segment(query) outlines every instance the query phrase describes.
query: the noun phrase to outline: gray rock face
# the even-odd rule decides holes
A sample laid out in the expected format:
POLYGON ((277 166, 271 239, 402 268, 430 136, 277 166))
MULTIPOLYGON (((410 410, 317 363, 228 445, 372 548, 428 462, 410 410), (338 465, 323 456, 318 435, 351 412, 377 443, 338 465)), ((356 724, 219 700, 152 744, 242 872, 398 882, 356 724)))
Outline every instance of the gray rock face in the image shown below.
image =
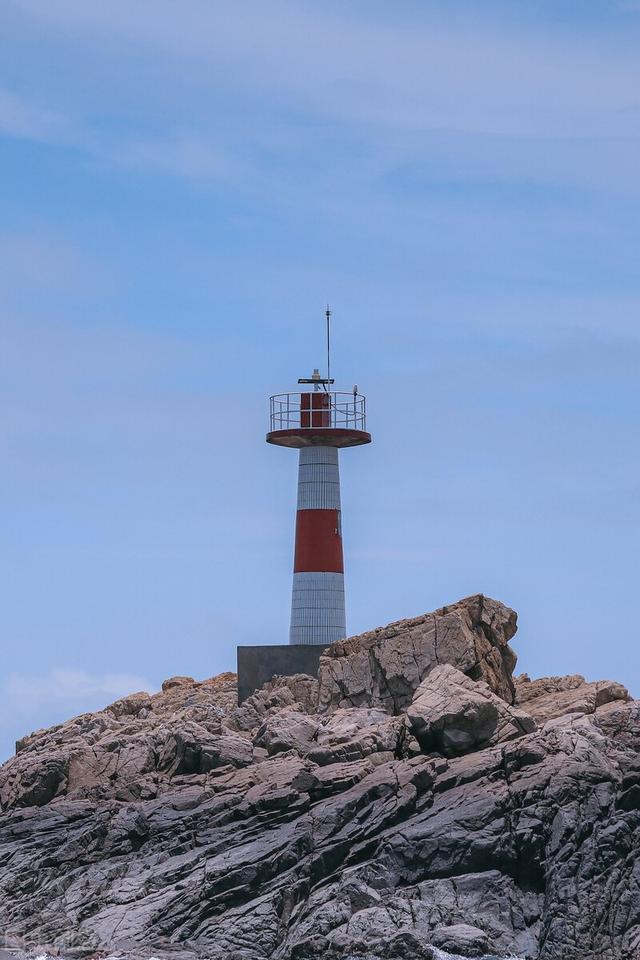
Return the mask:
POLYGON ((360 760, 372 754, 388 754, 393 757, 404 731, 404 719, 390 716, 380 709, 370 708, 339 709, 329 716, 323 715, 313 717, 290 707, 268 715, 254 737, 254 746, 265 748, 268 755, 289 751, 293 751, 321 766, 360 760))
POLYGON ((483 930, 466 924, 455 924, 448 927, 442 927, 433 932, 432 941, 434 945, 464 957, 479 957, 488 953, 490 946, 487 936, 483 930))
POLYGON ((437 751, 448 757, 516 738, 533 731, 536 727, 535 720, 523 711, 508 705, 491 691, 486 683, 473 681, 451 665, 443 665, 434 668, 420 685, 406 711, 411 729, 424 752, 437 751))
POLYGON ((344 709, 340 708, 328 717, 324 717, 317 733, 315 746, 307 753, 308 758, 320 765, 358 760, 377 754, 389 754, 393 757, 404 734, 404 719, 395 717, 391 717, 382 710, 373 708, 360 708, 344 709))
POLYGON ((236 674, 223 674, 200 684, 190 678, 174 678, 165 682, 163 692, 152 697, 145 693, 137 693, 118 701, 99 713, 82 715, 67 723, 25 737, 18 742, 16 755, 0 769, 0 808, 43 806, 57 797, 132 800, 157 796, 176 776, 202 774, 213 768, 242 766, 253 761, 252 740, 226 727, 226 720, 236 705, 236 674))
MULTIPOLYGON (((22 739, 17 755, 0 768, 0 927, 7 943, 57 948, 66 956, 100 952, 197 960, 437 960, 442 949, 473 958, 487 953, 541 960, 634 960, 640 956, 640 707, 619 685, 562 678, 518 682, 519 709, 494 692, 497 684, 469 678, 470 669, 434 664, 428 643, 425 663, 418 658, 412 678, 385 699, 379 673, 368 701, 332 707, 314 678, 280 678, 237 708, 233 674, 198 683, 190 678, 172 678, 158 695, 134 694, 105 709, 22 739)), ((507 607, 482 599, 485 620, 508 623, 507 607)), ((465 601, 453 608, 466 625, 446 628, 474 636, 473 618, 465 601)), ((512 659, 500 653, 502 668, 512 659)))
POLYGON ((411 701, 415 690, 430 671, 439 664, 449 664, 476 680, 485 680, 493 692, 510 704, 514 698, 513 671, 517 657, 508 642, 516 633, 517 614, 502 604, 479 594, 417 618, 397 622, 371 632, 333 644, 319 661, 319 710, 328 710, 340 706, 382 705, 391 712, 399 714, 411 701))
POLYGON ((256 730, 270 713, 285 707, 290 707, 304 713, 315 714, 317 710, 318 694, 318 679, 299 674, 288 677, 277 677, 231 711, 227 721, 228 725, 237 730, 256 730))
POLYGON ((626 701, 630 699, 627 689, 620 684, 612 681, 604 681, 589 683, 580 675, 544 678, 532 682, 525 673, 516 679, 516 703, 541 723, 570 713, 581 714, 592 714, 600 707, 616 701, 626 701))

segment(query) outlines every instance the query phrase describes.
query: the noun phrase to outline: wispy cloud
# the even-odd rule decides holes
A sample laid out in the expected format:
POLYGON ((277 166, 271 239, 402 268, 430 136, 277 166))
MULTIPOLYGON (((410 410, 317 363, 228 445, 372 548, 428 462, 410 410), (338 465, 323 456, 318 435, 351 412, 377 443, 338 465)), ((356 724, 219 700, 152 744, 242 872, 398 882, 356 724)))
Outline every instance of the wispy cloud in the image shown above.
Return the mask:
POLYGON ((50 293, 54 291, 79 292, 95 287, 96 283, 104 282, 108 271, 82 251, 79 246, 59 231, 53 232, 49 226, 33 224, 30 230, 0 232, 0 260, 2 267, 0 274, 0 292, 3 302, 3 310, 14 300, 24 303, 30 289, 50 293))
POLYGON ((192 137, 188 138, 178 136, 174 139, 163 139, 125 142, 113 149, 109 158, 116 163, 126 167, 191 179, 220 180, 239 175, 239 166, 221 149, 201 138, 192 137))
MULTIPOLYGON (((189 61, 190 76, 199 74, 201 83, 210 90, 251 94, 257 103, 313 109, 318 116, 413 130, 452 129, 482 132, 569 136, 619 130, 626 125, 619 113, 637 105, 638 66, 635 45, 625 43, 624 33, 615 48, 600 42, 598 36, 577 36, 543 27, 525 30, 507 21, 466 17, 446 21, 427 4, 413 21, 408 15, 392 24, 366 6, 366 16, 359 9, 275 0, 269 6, 250 0, 225 8, 194 0, 179 8, 166 0, 137 0, 124 9, 106 5, 89 5, 78 0, 53 0, 45 6, 33 0, 20 0, 19 6, 32 17, 85 42, 102 41, 105 36, 135 44, 136 59, 145 50, 176 61, 189 61)), ((169 81, 178 92, 181 80, 175 69, 159 81, 163 90, 169 81)))
POLYGON ((523 28, 515 16, 446 16, 438 4, 426 4, 392 19, 377 7, 273 0, 268 6, 254 0, 223 6, 192 0, 178 8, 168 0, 134 0, 124 8, 69 0, 14 0, 30 43, 42 33, 69 52, 69 74, 80 82, 67 85, 54 79, 38 105, 13 93, 0 96, 0 131, 69 146, 120 175, 134 170, 196 183, 224 183, 241 199, 256 198, 283 209, 312 208, 309 213, 337 221, 381 223, 414 192, 404 176, 406 165, 418 167, 432 206, 443 182, 464 182, 473 202, 486 183, 491 205, 497 182, 509 181, 521 196, 530 183, 598 191, 608 195, 638 196, 637 166, 640 149, 640 65, 622 14, 604 38, 594 30, 570 31, 540 17, 523 28), (394 196, 385 189, 390 179, 398 186, 394 196), (304 178, 291 172, 304 166, 304 178), (64 103, 64 118, 55 110, 64 103))
MULTIPOLYGON (((75 663, 87 630, 95 641, 82 660, 90 680, 69 684, 87 698, 62 700, 46 689, 51 677, 13 681, 13 701, 43 703, 36 715, 0 714, 8 752, 12 737, 114 698, 99 678, 106 666, 162 675, 226 668, 232 642, 279 637, 287 616, 291 463, 260 449, 264 394, 304 367, 319 342, 312 305, 336 299, 336 354, 344 374, 368 380, 377 443, 344 468, 371 481, 357 486, 348 542, 368 553, 368 568, 353 575, 352 625, 371 626, 407 609, 421 609, 477 587, 537 597, 544 617, 596 652, 612 596, 633 599, 635 506, 626 478, 638 475, 634 444, 639 296, 637 262, 640 133, 638 19, 611 4, 563 5, 423 1, 418 4, 293 0, 213 4, 208 0, 131 0, 125 5, 69 0, 12 0, 0 18, 5 26, 0 132, 21 139, 4 151, 6 235, 0 236, 0 388, 5 560, 1 635, 15 638, 5 670, 29 678, 35 650, 56 648, 59 663, 75 663), (381 510, 373 492, 404 484, 393 511, 381 510), (251 582, 260 624, 245 615, 246 582, 251 582), (570 576, 581 580, 571 604, 556 587, 570 576), (563 527, 579 508, 585 540, 563 527), (401 383, 404 414, 399 418, 387 401, 401 383), (380 542, 404 545, 387 567, 380 542), (412 470, 397 470, 402 450, 411 450, 412 470), (456 543, 453 551, 424 551, 433 542, 456 543), (606 494, 629 523, 614 519, 606 494)), ((557 644, 547 641, 550 670, 557 644)))
POLYGON ((97 700, 104 700, 105 705, 112 700, 133 692, 152 689, 150 682, 145 678, 135 674, 117 673, 91 674, 83 670, 70 668, 55 668, 44 674, 10 674, 0 685, 4 710, 10 707, 12 715, 29 716, 41 711, 48 705, 61 705, 80 708, 86 704, 94 705, 97 700))
POLYGON ((5 89, 0 89, 0 135, 21 139, 26 139, 40 141, 58 140, 68 133, 68 121, 58 113, 39 107, 33 103, 5 89))
POLYGON ((638 194, 636 171, 640 146, 640 70, 635 45, 619 23, 605 39, 594 31, 570 32, 541 18, 524 29, 510 17, 445 17, 434 3, 392 20, 367 5, 339 6, 277 0, 267 6, 253 0, 223 7, 192 0, 178 8, 167 0, 134 0, 124 8, 66 0, 15 0, 27 31, 43 31, 70 51, 70 72, 82 77, 82 83, 63 88, 62 101, 55 81, 45 93, 55 106, 61 101, 71 120, 13 93, 0 94, 0 128, 5 134, 65 144, 120 171, 139 170, 191 181, 224 181, 245 195, 252 189, 289 205, 298 205, 305 188, 327 208, 335 197, 336 209, 372 206, 365 192, 379 192, 381 177, 394 176, 405 163, 418 163, 429 181, 443 177, 482 180, 519 176, 538 182, 638 194), (305 158, 305 185, 287 174, 291 165, 305 158), (118 60, 117 77, 112 68, 114 54, 118 60), (349 182, 342 196, 338 182, 349 182))
POLYGON ((102 708, 120 697, 142 690, 152 691, 154 687, 147 678, 135 674, 121 673, 111 673, 93 674, 80 669, 60 667, 41 674, 12 673, 0 681, 0 763, 10 753, 13 741, 28 733, 35 727, 61 722, 80 713, 102 708))

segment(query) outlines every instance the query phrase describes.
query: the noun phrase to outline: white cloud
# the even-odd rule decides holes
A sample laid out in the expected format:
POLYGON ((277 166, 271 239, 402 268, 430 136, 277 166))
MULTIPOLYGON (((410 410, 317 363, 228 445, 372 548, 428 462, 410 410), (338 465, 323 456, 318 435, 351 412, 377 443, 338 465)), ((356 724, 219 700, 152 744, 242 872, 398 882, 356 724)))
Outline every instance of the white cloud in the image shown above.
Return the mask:
POLYGON ((92 674, 80 669, 68 668, 54 668, 46 673, 38 674, 11 673, 0 682, 0 763, 11 751, 13 742, 31 731, 56 724, 84 712, 101 709, 120 697, 143 690, 153 691, 155 686, 145 678, 136 674, 120 673, 92 674))
POLYGON ((10 674, 0 682, 0 763, 13 752, 13 742, 32 731, 57 724, 85 712, 101 709, 123 696, 143 690, 153 692, 156 688, 149 680, 136 674, 118 673, 91 674, 83 670, 68 668, 55 668, 43 674, 10 674))
POLYGON ((44 674, 9 674, 0 684, 0 716, 31 717, 43 715, 53 707, 63 707, 71 710, 95 709, 98 702, 103 702, 103 706, 114 700, 133 692, 153 689, 153 685, 145 678, 137 674, 117 673, 91 674, 83 670, 71 668, 55 668, 44 674))
POLYGON ((190 179, 224 179, 232 175, 237 176, 239 171, 237 163, 230 160, 223 151, 203 139, 178 137, 173 140, 164 139, 126 142, 115 148, 111 154, 111 159, 122 166, 167 174, 190 179))
POLYGON ((635 47, 622 33, 616 45, 606 44, 597 36, 574 36, 541 26, 537 30, 491 19, 437 18, 433 7, 425 6, 419 18, 376 19, 375 10, 359 16, 357 9, 277 0, 268 5, 250 0, 223 6, 196 0, 177 6, 168 0, 136 0, 126 6, 87 4, 81 0, 51 0, 45 6, 35 0, 19 0, 20 7, 31 17, 86 43, 110 41, 120 45, 123 70, 130 55, 156 57, 155 72, 162 88, 180 90, 182 65, 186 63, 192 91, 198 75, 201 87, 218 96, 247 92, 258 102, 303 107, 325 117, 413 130, 454 129, 474 132, 571 136, 627 129, 629 109, 637 110, 638 66, 635 47))
POLYGON ((59 139, 68 128, 68 123, 61 115, 41 108, 7 90, 0 89, 0 134, 15 138, 47 141, 59 139))
POLYGON ((437 177, 442 169, 446 178, 528 177, 544 183, 568 183, 615 192, 637 192, 637 156, 640 143, 640 66, 632 40, 614 26, 606 39, 587 31, 574 35, 542 23, 526 29, 508 18, 435 16, 436 5, 424 4, 418 17, 381 18, 375 9, 274 0, 268 5, 249 0, 226 6, 193 0, 179 6, 167 0, 134 0, 125 7, 69 0, 15 0, 24 15, 24 28, 52 43, 62 40, 70 52, 67 73, 78 82, 69 89, 51 81, 44 97, 54 105, 62 101, 71 122, 9 94, 0 95, 0 129, 14 136, 31 136, 73 146, 104 163, 194 180, 224 180, 273 198, 275 188, 285 203, 299 203, 298 180, 279 175, 288 157, 308 156, 306 179, 325 208, 335 190, 334 166, 340 164, 338 180, 351 179, 346 201, 353 205, 353 183, 366 189, 405 162, 417 162, 437 177), (325 147, 338 145, 335 164, 325 147), (322 153, 326 162, 318 167, 313 160, 322 153), (339 155, 344 134, 347 157, 339 155))

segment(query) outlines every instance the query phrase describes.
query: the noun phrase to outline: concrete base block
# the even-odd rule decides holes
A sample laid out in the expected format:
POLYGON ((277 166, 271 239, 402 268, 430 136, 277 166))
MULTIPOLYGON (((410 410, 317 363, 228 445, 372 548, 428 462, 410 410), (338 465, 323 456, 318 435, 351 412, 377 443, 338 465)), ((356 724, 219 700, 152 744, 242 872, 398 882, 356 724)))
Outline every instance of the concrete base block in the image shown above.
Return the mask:
POLYGON ((319 658, 326 648, 322 645, 303 645, 275 645, 241 646, 237 647, 238 703, 242 703, 265 683, 277 676, 289 676, 301 673, 317 677, 319 658))

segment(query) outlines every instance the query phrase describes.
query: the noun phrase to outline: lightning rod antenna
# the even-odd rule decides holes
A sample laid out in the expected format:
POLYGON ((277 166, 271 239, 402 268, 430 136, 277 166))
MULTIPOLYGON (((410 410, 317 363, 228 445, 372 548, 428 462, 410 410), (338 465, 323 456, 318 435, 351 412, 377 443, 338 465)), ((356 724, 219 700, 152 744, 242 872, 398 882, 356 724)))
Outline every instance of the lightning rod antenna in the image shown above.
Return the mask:
POLYGON ((330 337, 331 315, 331 311, 328 304, 325 312, 327 336, 327 385, 329 392, 331 388, 330 355, 330 337))

